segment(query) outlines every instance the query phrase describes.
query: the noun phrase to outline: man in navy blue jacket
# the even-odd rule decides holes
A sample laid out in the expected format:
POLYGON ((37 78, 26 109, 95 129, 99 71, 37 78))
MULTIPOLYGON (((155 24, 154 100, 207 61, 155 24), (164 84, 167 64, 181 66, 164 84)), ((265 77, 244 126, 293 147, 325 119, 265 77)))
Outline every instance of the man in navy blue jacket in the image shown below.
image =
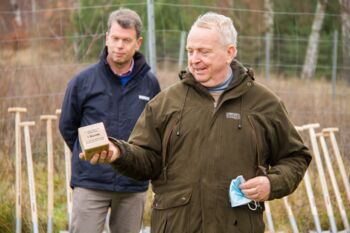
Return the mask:
POLYGON ((81 72, 69 82, 63 102, 59 128, 64 139, 73 153, 71 185, 73 189, 73 201, 72 220, 70 232, 75 233, 97 233, 102 232, 109 207, 111 207, 110 220, 109 224, 112 233, 136 233, 140 231, 148 182, 140 182, 116 173, 111 166, 102 164, 94 166, 87 161, 79 160, 79 154, 81 150, 78 138, 78 128, 99 122, 104 122, 108 136, 120 139, 127 140, 138 118, 148 101, 156 95, 160 90, 158 82, 145 60, 144 56, 138 51, 142 42, 141 32, 143 23, 137 13, 128 9, 121 9, 111 13, 108 22, 108 30, 106 34, 106 45, 99 62, 87 68, 81 72))

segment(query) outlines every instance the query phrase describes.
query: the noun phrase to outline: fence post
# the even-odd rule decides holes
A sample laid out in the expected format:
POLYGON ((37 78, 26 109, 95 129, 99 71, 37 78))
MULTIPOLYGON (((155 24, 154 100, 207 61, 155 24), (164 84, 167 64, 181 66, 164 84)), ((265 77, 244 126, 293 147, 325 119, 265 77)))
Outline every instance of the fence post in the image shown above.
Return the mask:
POLYGON ((156 76, 157 70, 156 48, 156 44, 155 29, 154 8, 154 4, 153 0, 147 0, 147 5, 148 25, 148 43, 149 61, 151 68, 152 71, 156 76))
POLYGON ((36 26, 36 0, 31 0, 32 19, 32 26, 33 28, 35 24, 36 26))
POLYGON ((265 79, 269 80, 270 78, 270 61, 271 39, 271 33, 269 32, 268 31, 265 35, 265 79))
POLYGON ((338 40, 338 31, 336 30, 334 31, 333 42, 333 48, 332 65, 332 94, 333 100, 336 96, 336 84, 337 66, 337 58, 338 40))
POLYGON ((180 44, 179 60, 178 63, 179 69, 182 69, 183 64, 184 60, 185 49, 186 39, 186 33, 187 35, 186 31, 181 31, 180 44))

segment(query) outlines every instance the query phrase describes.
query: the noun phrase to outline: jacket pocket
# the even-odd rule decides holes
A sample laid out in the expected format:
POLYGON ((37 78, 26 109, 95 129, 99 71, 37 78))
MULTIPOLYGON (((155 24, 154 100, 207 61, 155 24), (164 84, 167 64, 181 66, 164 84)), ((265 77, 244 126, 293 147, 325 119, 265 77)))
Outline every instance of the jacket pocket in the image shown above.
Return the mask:
POLYGON ((248 208, 248 206, 241 206, 234 208, 234 209, 237 220, 234 223, 236 230, 243 233, 263 233, 265 229, 265 226, 263 218, 263 209, 261 208, 256 209, 258 210, 253 211, 248 208))
POLYGON ((253 116, 252 115, 248 115, 248 119, 249 123, 252 128, 252 130, 254 138, 256 151, 255 150, 256 156, 256 166, 255 164, 256 172, 256 176, 266 176, 267 174, 268 167, 265 161, 266 160, 266 156, 264 153, 263 146, 263 142, 259 134, 261 130, 261 128, 259 131, 259 127, 258 125, 255 121, 253 116))
POLYGON ((170 151, 170 139, 171 137, 174 133, 177 123, 177 119, 174 117, 173 119, 169 121, 168 125, 170 125, 170 127, 166 129, 165 130, 163 138, 162 147, 162 170, 160 175, 156 182, 155 180, 154 182, 158 184, 166 184, 167 182, 167 173, 168 163, 170 151))
POLYGON ((192 194, 192 188, 178 191, 164 193, 162 194, 156 194, 154 198, 152 214, 151 225, 152 233, 171 233, 178 232, 185 233, 189 232, 189 228, 190 206, 190 202, 192 194))

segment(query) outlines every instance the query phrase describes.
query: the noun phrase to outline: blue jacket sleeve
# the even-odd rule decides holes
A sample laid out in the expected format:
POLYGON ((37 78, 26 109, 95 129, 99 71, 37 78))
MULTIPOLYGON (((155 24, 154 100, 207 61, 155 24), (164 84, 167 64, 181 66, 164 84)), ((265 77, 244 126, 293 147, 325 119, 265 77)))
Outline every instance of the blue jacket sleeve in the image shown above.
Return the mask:
POLYGON ((150 72, 149 73, 152 78, 153 90, 153 96, 152 98, 158 94, 161 90, 158 80, 154 74, 150 72))
POLYGON ((62 105, 61 111, 61 115, 59 123, 59 129, 61 134, 71 151, 73 151, 74 144, 77 139, 78 135, 78 129, 80 125, 81 119, 81 107, 78 96, 79 96, 78 84, 77 79, 73 79, 68 85, 66 91, 62 105))

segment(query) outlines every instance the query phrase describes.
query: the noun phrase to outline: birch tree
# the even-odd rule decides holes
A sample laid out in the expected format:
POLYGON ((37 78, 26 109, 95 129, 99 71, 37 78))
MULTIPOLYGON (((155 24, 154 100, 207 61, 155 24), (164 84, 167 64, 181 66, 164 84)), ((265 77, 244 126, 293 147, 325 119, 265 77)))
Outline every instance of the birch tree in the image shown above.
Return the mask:
POLYGON ((274 21, 273 6, 273 2, 270 0, 264 0, 264 19, 265 33, 269 33, 272 39, 274 31, 273 28, 274 21))
POLYGON ((327 0, 318 0, 315 15, 312 26, 312 30, 311 31, 308 42, 308 45, 305 57, 302 71, 301 76, 302 79, 311 79, 314 75, 317 64, 318 52, 318 47, 320 35, 320 33, 324 19, 327 0))
POLYGON ((341 11, 342 32, 343 54, 343 76, 347 81, 350 86, 350 1, 348 0, 339 0, 341 11))

